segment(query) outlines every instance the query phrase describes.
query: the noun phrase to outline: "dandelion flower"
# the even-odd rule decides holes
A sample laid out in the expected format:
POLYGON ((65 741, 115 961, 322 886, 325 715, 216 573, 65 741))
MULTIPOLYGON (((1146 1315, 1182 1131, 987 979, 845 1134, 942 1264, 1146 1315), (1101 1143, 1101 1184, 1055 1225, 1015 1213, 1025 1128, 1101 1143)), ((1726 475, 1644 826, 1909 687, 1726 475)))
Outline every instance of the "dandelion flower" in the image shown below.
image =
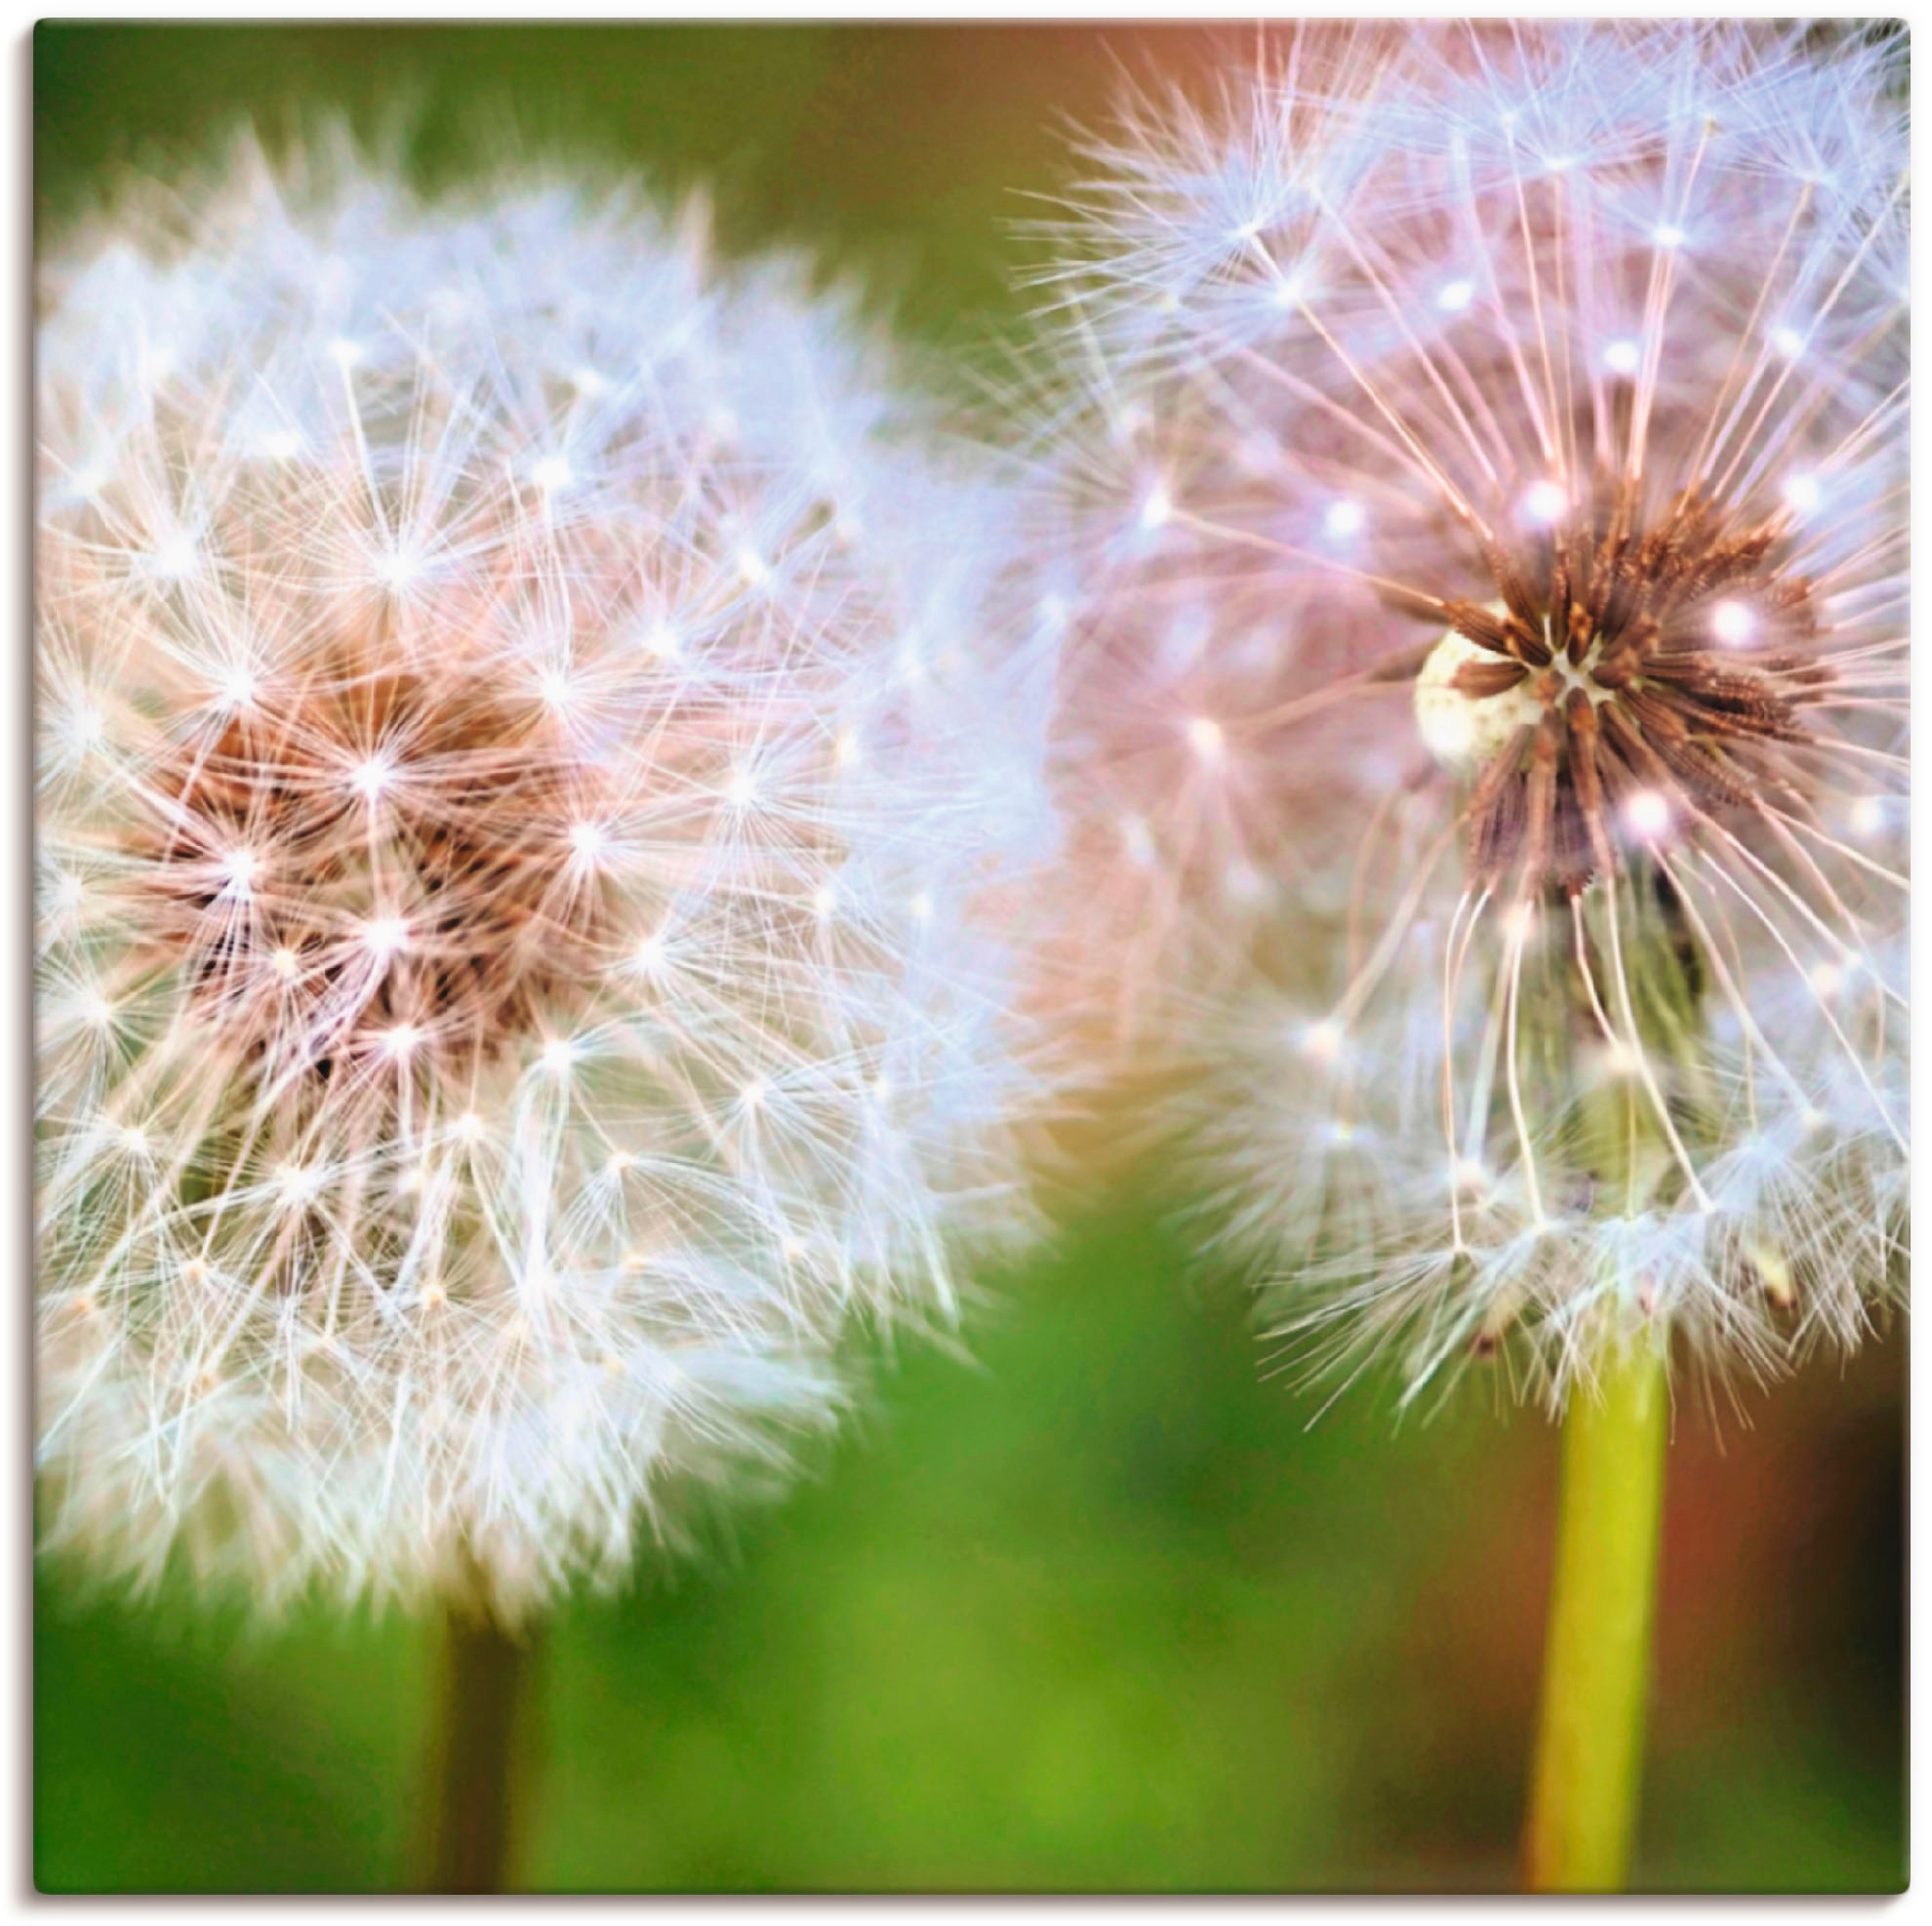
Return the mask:
POLYGON ((922 452, 932 424, 890 388, 891 358, 850 301, 813 293, 802 264, 722 265, 695 211, 673 224, 627 198, 538 186, 430 205, 342 160, 298 178, 242 152, 224 188, 123 203, 44 263, 39 366, 39 1436, 48 1545, 145 1581, 172 1559, 272 1602, 306 1588, 412 1599, 472 1583, 512 1619, 577 1574, 619 1575, 690 1488, 753 1481, 840 1402, 834 1351, 850 1313, 946 1315, 958 1292, 947 1251, 1024 1222, 1013 1127, 1039 1083, 1019 1010, 1024 958, 993 906, 1048 846, 1033 673, 1020 651, 995 649, 974 586, 1004 509, 983 482, 922 452))
POLYGON ((1228 82, 1215 107, 1137 103, 1073 202, 1050 280, 1080 379, 1045 437, 1063 524, 1051 595, 1070 631, 1061 762, 1095 900, 1142 930, 1096 983, 1134 1036, 1183 1042, 1200 1073, 1178 1099, 1230 1243, 1259 1257, 1278 1336, 1345 1384, 1385 1357, 1419 1400, 1489 1356, 1565 1415, 1562 1493, 1524 1871, 1533 1888, 1599 1891, 1625 1882, 1633 1828, 1672 1361, 1719 1379, 1773 1375, 1819 1341, 1855 1344, 1902 1280, 1906 1213, 1908 649, 1906 149, 1902 42, 1885 31, 1701 20, 1309 28, 1228 82))
POLYGON ((1231 1239, 1270 1265, 1281 1329, 1327 1365, 1394 1353, 1412 1397, 1495 1351, 1557 1402, 1608 1347, 1684 1345, 1714 1368, 1771 1373, 1817 1339, 1854 1344, 1899 1277, 1905 1198, 1907 654, 1905 129, 1896 45, 1750 22, 1310 29, 1200 105, 1137 102, 1062 222, 1051 283, 1077 389, 1046 436, 1062 536, 1053 594, 1071 631, 1061 755, 1092 900, 1124 905, 1108 988, 1145 1032, 1186 1040, 1206 1070, 1188 1104, 1231 1239))

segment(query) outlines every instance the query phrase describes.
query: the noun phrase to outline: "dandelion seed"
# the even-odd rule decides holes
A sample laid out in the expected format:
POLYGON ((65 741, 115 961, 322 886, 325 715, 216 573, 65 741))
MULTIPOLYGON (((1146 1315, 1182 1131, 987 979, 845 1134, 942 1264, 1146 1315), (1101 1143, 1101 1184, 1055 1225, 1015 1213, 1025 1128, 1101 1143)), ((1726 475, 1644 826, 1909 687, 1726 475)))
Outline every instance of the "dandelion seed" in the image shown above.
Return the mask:
POLYGON ((1741 646, 1750 641, 1755 629, 1755 622, 1749 608, 1743 603, 1727 599, 1717 603, 1711 612, 1711 628, 1713 635, 1720 642, 1733 647, 1741 646))
POLYGON ((1665 793, 1655 790, 1640 790, 1630 794, 1624 807, 1624 820, 1633 834, 1645 840, 1653 840, 1664 836, 1671 826, 1672 815, 1670 799, 1665 793))
POLYGON ((377 581, 393 593, 402 595, 416 582, 423 571, 423 557, 414 549, 405 545, 385 551, 374 562, 374 571, 377 581))
POLYGON ((229 853, 221 859, 221 867, 225 892, 240 897, 245 897, 250 894, 263 867, 262 858, 253 850, 241 849, 229 853))
POLYGON ((1795 474, 1787 479, 1783 488, 1784 500, 1792 511, 1799 516, 1807 515, 1819 506, 1823 499, 1823 488, 1816 476, 1809 474, 1795 474))
POLYGON ((1332 1063, 1341 1054, 1346 1036, 1341 1027, 1332 1022, 1323 1022, 1310 1026, 1303 1037, 1302 1049, 1310 1060, 1322 1063, 1332 1063))
POLYGON ((349 787, 366 802, 374 804, 393 781, 396 773, 392 764, 382 758, 370 758, 355 764, 348 775, 349 787))
POLYGON ((1560 484, 1546 480, 1535 484, 1523 495, 1521 507, 1524 518, 1533 524, 1548 527, 1561 520, 1570 508, 1569 496, 1560 484))
POLYGON ((359 945, 374 959, 382 963, 407 947, 409 943, 409 927, 405 919, 381 915, 362 924, 359 931, 359 945))
POLYGON ((178 533, 167 538, 145 557, 147 572, 157 580, 168 582, 184 582, 196 574, 200 564, 200 553, 192 537, 184 533, 178 533))
POLYGON ((218 697, 221 706, 233 709, 246 708, 254 702, 258 694, 258 686, 254 674, 245 668, 237 668, 224 677, 219 688, 218 697))
POLYGON ((1210 717, 1197 716, 1188 719, 1186 728, 1187 741, 1195 755, 1202 763, 1212 765, 1221 759, 1226 743, 1226 735, 1221 725, 1210 717))
POLYGON ((1853 832, 1862 838, 1868 839, 1877 836, 1885 827, 1888 814, 1884 798, 1867 796, 1859 798, 1851 808, 1851 825, 1853 832))
POLYGON ((391 1025, 379 1032, 379 1040, 384 1053, 394 1060, 407 1060, 423 1041, 423 1032, 417 1025, 405 1023, 391 1025))

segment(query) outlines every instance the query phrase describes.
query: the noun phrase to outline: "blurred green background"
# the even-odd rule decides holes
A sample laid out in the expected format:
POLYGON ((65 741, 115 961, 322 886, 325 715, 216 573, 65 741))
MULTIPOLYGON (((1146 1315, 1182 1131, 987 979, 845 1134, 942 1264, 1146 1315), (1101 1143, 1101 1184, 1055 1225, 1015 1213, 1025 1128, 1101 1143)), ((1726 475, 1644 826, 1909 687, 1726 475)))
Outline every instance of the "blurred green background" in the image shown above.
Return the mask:
MULTIPOLYGON (((1446 1418, 1397 1426, 1388 1400, 1363 1391, 1308 1428, 1312 1403, 1265 1374, 1236 1282, 1201 1273, 1120 1184, 1118 1209, 1088 1220, 1029 1273, 992 1280, 968 1361, 926 1349, 884 1368, 871 1409, 785 1505, 741 1517, 704 1564, 560 1614, 539 1651, 542 1732, 522 1882, 535 1889, 1456 1889, 1509 1885, 1534 1698, 1555 1469, 1554 1432, 1473 1384, 1446 1418)), ((42 24, 34 37, 36 194, 47 234, 130 169, 172 169, 244 116, 284 137, 320 105, 373 126, 401 103, 412 161, 429 181, 505 147, 642 168, 668 187, 709 182, 729 244, 796 239, 877 285, 910 333, 955 352, 1022 328, 1011 223, 1064 168, 1063 124, 1101 116, 1119 74, 1188 67, 1213 44, 1189 29, 1081 27, 203 28, 42 24)), ((1636 1883, 1682 1890, 1896 1890, 1904 1882, 1904 1339, 1711 1419, 1686 1409, 1672 1453, 1653 1738, 1636 1883)), ((318 1616, 269 1633, 172 1595, 137 1608, 80 1598, 59 1569, 41 1573, 35 1609, 35 1868, 43 1891, 391 1891, 406 1880, 433 1645, 420 1623, 318 1616)))

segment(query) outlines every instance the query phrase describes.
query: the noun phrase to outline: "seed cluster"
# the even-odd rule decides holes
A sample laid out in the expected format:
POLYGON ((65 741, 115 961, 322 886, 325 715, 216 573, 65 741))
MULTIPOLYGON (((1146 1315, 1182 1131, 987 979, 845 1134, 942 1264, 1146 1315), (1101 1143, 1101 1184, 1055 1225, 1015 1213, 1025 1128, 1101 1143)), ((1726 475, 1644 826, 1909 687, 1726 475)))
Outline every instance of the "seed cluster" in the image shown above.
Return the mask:
POLYGON ((1594 871, 1616 868, 1619 822, 1646 835, 1751 809, 1765 791, 1801 803, 1806 788, 1804 705, 1831 681, 1831 670, 1808 646, 1818 630, 1807 580, 1775 567, 1781 533, 1773 522, 1739 529, 1697 494, 1685 494, 1652 529, 1634 533, 1627 505, 1554 531, 1535 557, 1516 556, 1493 539, 1484 544, 1497 601, 1450 603, 1453 631, 1483 652, 1455 667, 1450 686, 1472 702, 1509 702, 1522 718, 1480 771, 1468 807, 1468 835, 1473 876, 1486 889, 1518 871, 1527 889, 1580 889, 1594 871))
POLYGON ((1260 1264, 1276 1336, 1308 1369, 1348 1380, 1385 1356, 1421 1399, 1491 1347, 1513 1385, 1559 1405, 1619 1350, 1644 1346, 1726 1375, 1774 1376, 1820 1343, 1855 1346, 1900 1289, 1909 1212, 1910 152, 1902 41, 1769 21, 1415 24, 1383 39, 1315 23, 1260 38, 1209 85, 1136 92, 1085 145, 1037 278, 1069 341, 1074 395, 1040 424, 1058 530, 1042 582, 1069 619, 1065 777, 1084 924, 1099 902, 1124 936, 1085 946, 1124 1068, 1155 1070, 1192 1201, 1206 1187, 1220 1243, 1260 1264))
POLYGON ((401 668, 371 649, 337 648, 294 683, 234 713, 211 743, 198 737, 173 748, 158 773, 150 811, 123 824, 124 851, 151 909, 138 924, 162 960, 186 948, 195 1000, 232 1048, 240 1023, 273 1061, 278 1037, 294 1069, 326 1080, 338 1042, 379 1049, 401 1038, 460 1075, 532 1031, 536 1010, 588 978, 603 936, 607 891, 593 869, 570 870, 573 770, 537 705, 497 675, 426 664, 401 668))
POLYGON ((37 361, 38 1436, 44 1545, 148 1583, 176 1565, 273 1603, 309 1588, 412 1599, 479 1588, 513 1618, 582 1574, 613 1582, 724 1493, 763 1492, 844 1408, 843 1350, 865 1317, 946 1320, 960 1303, 959 1252, 1029 1233, 1018 1125, 1048 1088, 1017 915, 1052 829, 1037 763, 1040 674, 993 599, 1011 507, 981 463, 931 460, 932 414, 885 380, 893 357, 849 301, 814 293, 802 266, 721 267, 697 218, 538 179, 429 205, 343 157, 298 185, 244 146, 216 189, 160 187, 45 263, 37 361))

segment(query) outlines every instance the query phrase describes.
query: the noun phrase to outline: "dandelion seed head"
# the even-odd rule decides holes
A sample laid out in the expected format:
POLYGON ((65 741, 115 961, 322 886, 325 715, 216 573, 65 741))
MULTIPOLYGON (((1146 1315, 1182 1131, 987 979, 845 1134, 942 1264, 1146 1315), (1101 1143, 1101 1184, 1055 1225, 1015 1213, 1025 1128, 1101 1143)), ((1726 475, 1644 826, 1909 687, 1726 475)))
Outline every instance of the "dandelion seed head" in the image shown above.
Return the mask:
POLYGON ((796 1438, 829 1424, 845 1398, 837 1358, 852 1317, 945 1318, 961 1296, 950 1252, 1026 1229, 1019 1128, 1050 1089, 1020 903, 1056 837, 1040 757, 1044 643, 996 602, 1018 507, 977 461, 930 458, 931 410, 889 385, 893 360, 852 298, 816 292, 806 263, 720 264, 696 221, 541 179, 426 205, 345 153, 284 174, 243 147, 215 188, 191 181, 136 193, 41 264, 39 550, 41 1109, 39 1403, 48 1545, 141 1582, 175 1563, 273 1605, 311 1589, 419 1600, 478 1570, 497 1609, 515 1616, 579 1577, 618 1581, 641 1548, 684 1541, 695 1504, 775 1482, 796 1438), (832 928, 799 908, 835 874, 852 912, 832 928), (96 462, 98 490, 60 485, 96 462))
POLYGON ((1161 1067, 1158 1101, 1228 1244, 1271 1272, 1272 1328, 1314 1373, 1386 1357, 1409 1398, 1429 1398, 1482 1357, 1555 1405, 1616 1346, 1649 1344, 1711 1375, 1773 1376, 1819 1343, 1855 1344, 1902 1285, 1906 1216, 1908 584, 1906 112, 1899 38, 1751 20, 1284 26, 1199 90, 1136 96, 1083 153, 1040 285, 1070 350, 1044 371, 1042 542, 1069 615, 1055 745, 1094 998, 1126 1064, 1161 1067), (1152 547, 1117 539, 1152 460, 1184 481, 1189 508, 1152 547), (1261 179, 1268 218, 1236 245, 1220 189, 1261 179), (1192 718, 1240 718, 1211 769, 1193 752, 1192 718), (1286 272, 1304 277, 1292 307, 1268 299, 1286 272), (1309 1049, 1339 1020, 1347 1050, 1309 1049))

